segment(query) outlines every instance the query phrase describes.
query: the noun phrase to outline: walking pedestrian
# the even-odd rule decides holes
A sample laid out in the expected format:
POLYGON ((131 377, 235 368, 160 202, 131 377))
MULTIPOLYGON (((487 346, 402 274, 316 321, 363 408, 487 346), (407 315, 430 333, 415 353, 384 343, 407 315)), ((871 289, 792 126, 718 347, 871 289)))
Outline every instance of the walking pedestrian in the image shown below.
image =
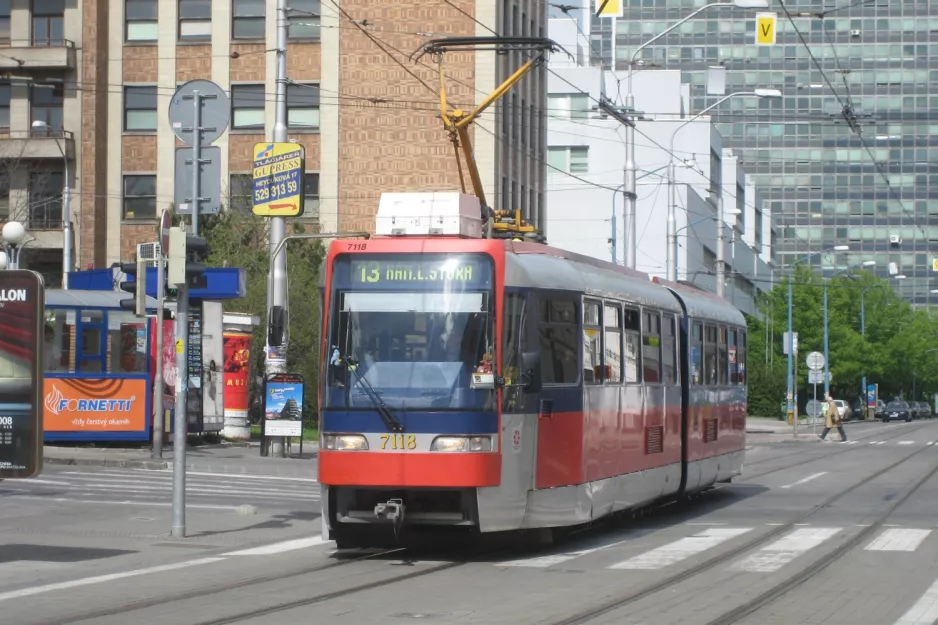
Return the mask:
POLYGON ((826 413, 826 426, 820 436, 820 439, 826 442, 826 437, 830 430, 836 427, 841 435, 842 441, 846 442, 847 438, 843 427, 841 417, 837 406, 834 402, 832 396, 828 394, 826 400, 828 405, 826 413))

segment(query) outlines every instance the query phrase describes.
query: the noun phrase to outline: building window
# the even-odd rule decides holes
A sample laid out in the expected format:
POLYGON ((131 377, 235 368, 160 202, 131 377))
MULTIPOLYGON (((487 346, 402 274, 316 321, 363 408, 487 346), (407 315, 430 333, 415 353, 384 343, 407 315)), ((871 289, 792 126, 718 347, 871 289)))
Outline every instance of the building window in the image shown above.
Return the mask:
POLYGON ((567 173, 588 173, 588 147, 582 146, 576 147, 548 147, 548 164, 552 169, 567 173))
POLYGON ((156 41, 158 37, 158 5, 157 0, 125 0, 125 13, 126 27, 125 38, 127 42, 148 41, 156 41))
POLYGON ((135 86, 133 87, 125 87, 124 98, 124 125, 125 131, 155 131, 157 127, 157 86, 135 86))
POLYGON ((558 119, 587 119, 589 114, 590 104, 590 99, 588 94, 549 94, 548 99, 548 116, 558 119))
POLYGON ((11 11, 11 0, 0 0, 0 41, 9 43, 11 35, 10 23, 11 11))
POLYGON ((295 129, 318 129, 320 121, 320 92, 318 84, 289 84, 287 88, 287 114, 288 128, 295 129))
POLYGON ((179 0, 178 11, 179 31, 178 35, 180 40, 195 40, 210 39, 212 26, 211 19, 211 0, 179 0))
POLYGON ((230 174, 229 191, 229 200, 228 204, 229 208, 232 212, 243 213, 251 213, 253 209, 253 178, 251 174, 240 173, 230 174))
POLYGON ((64 186, 64 177, 61 171, 45 172, 30 172, 28 195, 28 227, 35 230, 45 230, 62 228, 62 194, 64 186))
POLYGON ((123 199, 124 219, 156 219, 156 175, 125 175, 123 181, 123 199))
POLYGON ((304 217, 318 219, 320 207, 319 188, 319 172, 306 172, 304 182, 304 217))
POLYGON ((233 0, 232 13, 232 39, 265 39, 265 0, 233 0))
POLYGON ((60 82, 59 84, 34 84, 30 86, 30 112, 31 122, 40 121, 45 122, 47 127, 43 129, 31 129, 32 134, 50 134, 55 135, 61 133, 63 126, 64 87, 60 82))
POLYGON ((719 195, 722 184, 722 164, 720 156, 715 151, 711 149, 710 154, 710 192, 715 195, 719 195))
POLYGON ((9 128, 10 122, 10 111, 11 87, 9 83, 0 83, 0 128, 9 128))
POLYGON ((290 0, 291 15, 288 19, 288 38, 293 39, 320 39, 320 26, 321 4, 320 0, 290 0))
POLYGON ((65 4, 64 0, 32 0, 32 46, 64 46, 64 16, 65 4))
POLYGON ((9 176, 2 176, 0 179, 0 220, 10 220, 10 193, 9 176))
POLYGON ((232 129, 263 129, 265 125, 265 85, 232 85, 231 89, 232 123, 232 129))

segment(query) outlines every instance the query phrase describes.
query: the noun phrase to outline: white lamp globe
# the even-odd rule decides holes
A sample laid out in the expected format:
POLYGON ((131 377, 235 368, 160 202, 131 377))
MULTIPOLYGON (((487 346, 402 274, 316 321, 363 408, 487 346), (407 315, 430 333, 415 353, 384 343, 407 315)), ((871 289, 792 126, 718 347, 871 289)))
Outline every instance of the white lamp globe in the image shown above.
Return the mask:
POLYGON ((24 226, 20 223, 12 220, 4 225, 0 234, 2 236, 3 240, 12 245, 19 245, 23 243, 26 237, 26 231, 24 226))

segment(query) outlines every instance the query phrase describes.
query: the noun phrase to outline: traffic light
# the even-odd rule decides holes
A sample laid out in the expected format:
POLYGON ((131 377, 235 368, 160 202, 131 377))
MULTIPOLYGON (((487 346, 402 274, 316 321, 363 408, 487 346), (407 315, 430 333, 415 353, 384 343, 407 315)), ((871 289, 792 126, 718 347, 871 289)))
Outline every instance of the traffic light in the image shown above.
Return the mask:
POLYGON ((205 238, 183 232, 181 228, 170 228, 167 273, 167 280, 168 288, 172 290, 174 286, 186 284, 190 289, 203 289, 207 287, 207 279, 204 274, 207 267, 204 262, 207 256, 207 242, 205 238))
POLYGON ((120 284, 120 290, 134 294, 133 298, 124 299, 120 301, 120 307, 125 310, 134 310, 135 316, 146 316, 146 261, 139 258, 135 263, 122 263, 120 267, 122 272, 129 277, 133 277, 133 282, 126 280, 120 284))
POLYGON ((186 248, 186 264, 185 271, 187 283, 190 289, 203 289, 207 288, 207 277, 204 275, 207 268, 206 262, 208 253, 207 246, 207 242, 205 238, 187 233, 185 246, 186 248))

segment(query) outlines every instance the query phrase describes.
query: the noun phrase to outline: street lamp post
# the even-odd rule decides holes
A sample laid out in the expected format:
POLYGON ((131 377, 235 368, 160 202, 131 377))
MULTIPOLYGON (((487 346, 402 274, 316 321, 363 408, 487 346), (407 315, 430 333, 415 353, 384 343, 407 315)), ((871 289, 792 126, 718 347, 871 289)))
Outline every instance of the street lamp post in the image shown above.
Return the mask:
MULTIPOLYGON (((68 290, 68 284, 69 274, 72 268, 72 239, 70 205, 70 189, 69 164, 67 155, 57 136, 52 134, 54 140, 63 157, 64 167, 64 180, 62 214, 63 222, 63 251, 62 290, 68 290)), ((42 129, 51 130, 47 123, 41 120, 32 121, 32 127, 38 130, 42 129)))
POLYGON ((796 409, 794 391, 793 348, 794 350, 793 327, 793 289, 794 269, 796 265, 815 256, 833 251, 849 251, 849 245, 839 245, 828 249, 818 251, 790 263, 789 270, 787 312, 787 387, 787 415, 791 415, 793 426, 793 432, 797 437, 798 425, 798 419, 794 412, 793 404, 796 409))
POLYGON ((27 235, 25 227, 21 223, 14 221, 10 221, 5 224, 0 232, 5 250, 5 264, 9 269, 14 270, 19 269, 19 264, 20 254, 27 235))
POLYGON ((637 249, 635 214, 636 210, 636 172, 635 149, 635 130, 634 126, 636 115, 632 85, 635 60, 639 52, 704 11, 716 7, 731 7, 751 9, 769 8, 768 0, 734 0, 730 2, 719 2, 707 4, 695 10, 634 50, 629 60, 627 79, 627 91, 624 108, 628 114, 625 120, 626 132, 626 160, 624 170, 624 196, 626 201, 625 212, 627 245, 626 246, 626 266, 635 270, 637 249))
MULTIPOLYGON (((669 201, 667 223, 667 239, 666 259, 667 280, 677 282, 677 274, 676 197, 676 169, 674 153, 674 144, 677 133, 686 126, 726 101, 735 97, 752 96, 763 98, 782 98, 781 92, 776 89, 759 89, 751 91, 730 93, 682 123, 675 129, 670 138, 669 149, 670 158, 668 172, 669 194, 669 201)), ((724 272, 721 249, 717 267, 718 277, 718 285, 722 283, 720 277, 724 272)))

